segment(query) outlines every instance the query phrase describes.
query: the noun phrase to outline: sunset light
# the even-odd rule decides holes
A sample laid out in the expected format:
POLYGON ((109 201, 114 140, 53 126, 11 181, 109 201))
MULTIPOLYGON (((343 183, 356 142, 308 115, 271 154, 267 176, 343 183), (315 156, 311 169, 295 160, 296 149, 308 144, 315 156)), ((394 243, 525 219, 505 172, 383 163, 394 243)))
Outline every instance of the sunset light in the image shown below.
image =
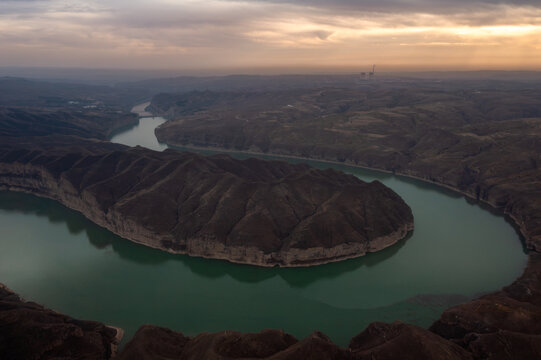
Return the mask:
POLYGON ((79 2, 61 0, 13 1, 0 1, 0 38, 3 48, 0 66, 96 66, 113 68, 202 69, 210 68, 233 69, 242 67, 296 69, 305 67, 337 70, 367 65, 376 62, 389 70, 414 69, 480 69, 484 68, 519 69, 541 69, 541 5, 533 1, 510 1, 506 4, 489 0, 475 1, 460 5, 456 2, 402 1, 392 0, 357 3, 352 1, 220 1, 109 1, 95 0, 79 2))

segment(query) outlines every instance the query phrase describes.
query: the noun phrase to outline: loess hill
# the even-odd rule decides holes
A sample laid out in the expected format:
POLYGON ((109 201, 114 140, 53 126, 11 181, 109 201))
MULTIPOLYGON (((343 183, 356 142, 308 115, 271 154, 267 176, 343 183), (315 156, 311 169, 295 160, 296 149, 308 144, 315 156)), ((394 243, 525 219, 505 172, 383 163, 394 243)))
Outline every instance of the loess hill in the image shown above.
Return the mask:
MULTIPOLYGON (((503 289, 449 309, 427 330, 411 325, 373 323, 352 339, 347 349, 339 348, 318 332, 300 341, 280 331, 264 331, 258 334, 242 334, 231 331, 213 334, 205 333, 191 338, 170 330, 143 325, 117 358, 164 359, 241 359, 250 358, 281 359, 537 359, 541 358, 541 208, 541 110, 539 73, 525 75, 532 79, 495 81, 490 73, 485 80, 469 81, 474 73, 466 73, 461 81, 454 72, 447 81, 400 79, 342 86, 335 82, 310 87, 300 86, 256 87, 246 91, 226 85, 232 79, 221 79, 210 87, 208 79, 200 80, 198 86, 186 85, 186 79, 154 83, 155 89, 177 91, 213 89, 220 92, 203 91, 180 94, 161 94, 153 99, 150 110, 173 120, 157 130, 157 136, 171 144, 204 146, 302 156, 368 166, 417 177, 452 188, 473 198, 487 202, 512 216, 522 233, 529 248, 529 263, 522 276, 503 289)), ((50 311, 22 301, 11 292, 0 289, 0 349, 0 355, 10 354, 22 358, 57 358, 68 353, 73 358, 112 358, 113 332, 96 323, 92 325, 56 314, 53 327, 48 316, 39 315, 39 311, 50 311), (68 323, 69 332, 63 330, 60 322, 68 323), (21 337, 8 338, 16 330, 21 337), (26 314, 29 308, 38 316, 26 314)), ((94 145, 106 152, 126 152, 116 145, 87 141, 84 145, 89 156, 98 156, 94 145)), ((39 150, 26 143, 24 151, 47 151, 46 141, 39 150)), ((77 151, 78 145, 64 141, 63 148, 77 151)), ((52 150, 61 141, 57 139, 49 145, 52 150)))
POLYGON ((139 147, 135 148, 67 136, 4 139, 0 145, 0 189, 27 192, 54 199, 82 213, 96 223, 125 238, 153 247, 173 252, 263 266, 307 266, 356 257, 385 248, 404 238, 413 227, 412 211, 397 194, 379 182, 366 183, 353 176, 330 170, 318 170, 305 165, 293 165, 283 162, 252 159, 240 161, 225 155, 207 157, 195 154, 167 150, 161 153, 139 147))
POLYGON ((541 214, 539 207, 541 194, 541 90, 530 84, 498 82, 496 86, 482 82, 468 82, 444 81, 431 83, 410 81, 389 82, 359 84, 357 89, 345 88, 324 88, 280 91, 242 92, 223 92, 201 91, 178 94, 159 94, 152 99, 150 110, 171 120, 156 129, 157 139, 171 145, 213 147, 225 149, 297 156, 334 161, 374 168, 415 177, 445 185, 501 209, 512 216, 526 236, 527 247, 541 250, 541 214))

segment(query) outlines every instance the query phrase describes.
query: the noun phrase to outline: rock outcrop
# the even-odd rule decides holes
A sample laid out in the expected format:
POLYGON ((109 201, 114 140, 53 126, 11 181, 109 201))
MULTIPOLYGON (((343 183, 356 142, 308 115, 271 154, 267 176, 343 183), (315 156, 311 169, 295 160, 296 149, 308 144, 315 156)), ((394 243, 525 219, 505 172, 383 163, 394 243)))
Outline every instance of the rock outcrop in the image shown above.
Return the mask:
POLYGON ((0 283, 0 358, 4 360, 47 360, 51 359, 92 360, 110 359, 116 352, 117 345, 122 335, 121 331, 97 322, 77 320, 65 315, 60 314, 35 303, 25 301, 4 286, 0 283))
POLYGON ((512 284, 498 292, 486 295, 467 303, 450 308, 443 313, 440 319, 433 324, 430 330, 435 333, 460 345, 471 352, 476 359, 541 359, 541 254, 531 253, 529 257, 529 263, 523 275, 512 284))
POLYGON ((81 213, 94 222, 123 237, 142 244, 172 252, 262 266, 308 266, 356 257, 385 248, 404 238, 413 227, 412 211, 397 194, 379 182, 366 183, 353 176, 330 170, 317 170, 305 165, 293 165, 283 162, 252 159, 241 161, 223 155, 210 157, 168 150, 161 153, 138 147, 134 148, 67 137, 40 137, 26 140, 4 138, 0 150, 0 189, 27 192, 54 199, 81 213))
POLYGON ((192 337, 187 337, 180 333, 167 329, 149 325, 142 326, 120 354, 116 360, 138 359, 143 360, 161 359, 166 360, 196 360, 200 359, 213 360, 257 359, 276 360, 295 360, 300 359, 323 360, 361 360, 365 359, 394 360, 400 359, 431 360, 435 359, 450 360, 464 360, 473 359, 471 354, 459 346, 424 329, 412 325, 396 322, 392 324, 373 323, 363 332, 352 339, 349 348, 337 347, 325 334, 315 332, 303 340, 298 340, 290 335, 278 330, 265 330, 258 333, 241 333, 233 331, 226 331, 218 333, 205 333, 192 337))
POLYGON ((366 359, 393 360, 397 359, 406 360, 436 359, 441 360, 467 360, 473 358, 469 352, 456 344, 426 330, 416 326, 397 322, 390 324, 378 322, 373 322, 364 331, 352 339, 349 346, 353 355, 352 358, 357 359, 366 359))

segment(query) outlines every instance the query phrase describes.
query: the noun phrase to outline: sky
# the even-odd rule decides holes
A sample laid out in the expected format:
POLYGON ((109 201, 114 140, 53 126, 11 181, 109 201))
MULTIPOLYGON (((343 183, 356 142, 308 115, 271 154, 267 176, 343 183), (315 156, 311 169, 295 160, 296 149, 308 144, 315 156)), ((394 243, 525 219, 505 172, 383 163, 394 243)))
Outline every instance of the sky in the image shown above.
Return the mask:
POLYGON ((379 71, 460 70, 541 70, 541 0, 251 0, 241 1, 219 0, 96 0, 80 1, 58 0, 0 0, 0 66, 35 66, 138 69, 176 69, 188 71, 206 69, 237 71, 259 69, 271 69, 304 72, 316 70, 343 71, 368 71, 374 63, 379 71))

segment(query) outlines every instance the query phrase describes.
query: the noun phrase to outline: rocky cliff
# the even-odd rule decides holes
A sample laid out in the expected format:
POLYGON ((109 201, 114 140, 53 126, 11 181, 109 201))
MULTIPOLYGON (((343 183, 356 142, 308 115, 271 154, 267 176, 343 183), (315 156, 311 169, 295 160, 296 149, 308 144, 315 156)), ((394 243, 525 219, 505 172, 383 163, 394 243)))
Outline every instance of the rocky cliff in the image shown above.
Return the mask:
POLYGON ((255 359, 278 360, 296 360, 300 359, 323 360, 355 360, 368 359, 391 360, 399 359, 408 360, 436 359, 447 360, 472 359, 471 355, 459 346, 421 328, 411 325, 396 322, 392 324, 373 323, 364 331, 352 339, 348 348, 337 347, 324 333, 315 332, 306 338, 299 340, 288 334, 278 330, 265 330, 258 333, 241 333, 233 331, 226 331, 219 333, 204 333, 190 338, 180 333, 154 326, 145 326, 141 327, 119 356, 118 360, 138 359, 145 360, 157 359, 184 360, 197 360, 201 359, 214 360, 255 359))
POLYGON ((172 252, 262 266, 307 266, 356 257, 388 247, 406 236, 413 228, 412 211, 397 194, 379 182, 366 183, 352 176, 331 170, 317 170, 305 165, 292 165, 284 162, 250 159, 242 161, 224 155, 208 157, 169 150, 161 153, 138 147, 134 148, 69 137, 41 137, 33 139, 4 139, 0 149, 0 189, 27 192, 57 200, 69 207, 82 213, 89 219, 123 237, 142 244, 172 252))
POLYGON ((32 302, 27 302, 0 283, 0 358, 4 360, 64 359, 88 359, 96 360, 109 359, 116 354, 117 345, 122 337, 122 331, 97 322, 77 320, 61 314, 32 302))
POLYGON ((183 94, 161 94, 152 99, 151 110, 172 119, 155 130, 160 142, 178 146, 212 147, 237 151, 249 151, 333 161, 378 169, 414 177, 444 185, 476 199, 486 202, 512 217, 525 235, 527 248, 541 250, 541 214, 538 210, 541 197, 541 115, 540 90, 525 88, 516 89, 516 84, 480 90, 464 88, 454 89, 456 84, 444 83, 428 88, 423 84, 407 81, 400 85, 375 85, 371 89, 326 88, 276 92, 198 92, 183 94))
POLYGON ((146 360, 156 359, 165 360, 192 360, 206 359, 210 360, 259 359, 278 360, 295 359, 332 360, 389 359, 443 359, 447 360, 472 359, 471 355, 459 346, 419 327, 398 322, 391 324, 373 323, 364 331, 352 339, 348 348, 337 347, 324 333, 316 332, 301 340, 279 330, 265 330, 258 333, 242 333, 231 331, 216 333, 203 333, 192 337, 164 328, 148 325, 142 326, 121 352, 117 354, 117 345, 122 335, 122 331, 97 322, 73 319, 31 302, 26 302, 0 283, 0 357, 4 360, 56 360, 60 359, 79 360, 131 359, 146 360))

